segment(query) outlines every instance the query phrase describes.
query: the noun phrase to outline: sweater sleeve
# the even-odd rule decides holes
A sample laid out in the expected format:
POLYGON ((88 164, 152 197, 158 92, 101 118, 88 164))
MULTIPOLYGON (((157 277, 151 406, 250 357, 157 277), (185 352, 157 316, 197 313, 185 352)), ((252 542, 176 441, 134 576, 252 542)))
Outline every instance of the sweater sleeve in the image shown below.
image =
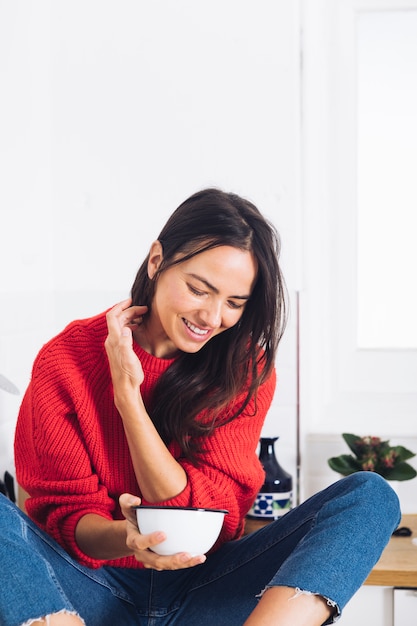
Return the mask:
MULTIPOLYGON (((185 460, 178 459, 187 473, 188 483, 183 492, 174 498, 159 504, 175 506, 186 506, 206 508, 216 508, 228 510, 223 528, 215 548, 227 541, 238 538, 244 531, 244 518, 264 481, 264 471, 256 453, 263 424, 274 394, 276 383, 275 368, 267 380, 258 390, 257 397, 252 399, 244 411, 239 417, 215 430, 205 443, 205 450, 200 464, 196 466, 185 460)), ((171 451, 176 456, 175 450, 171 451)))
MULTIPOLYGON (((100 482, 96 469, 92 465, 86 429, 81 427, 77 412, 74 388, 81 374, 72 365, 72 358, 62 347, 62 342, 55 339, 42 348, 34 363, 31 381, 27 389, 20 408, 15 435, 15 454, 16 474, 18 482, 30 495, 26 505, 29 516, 73 556, 87 565, 94 567, 99 565, 96 560, 91 560, 79 550, 75 540, 75 528, 80 518, 87 513, 95 513, 112 520, 117 503, 109 494, 105 485, 100 482)), ((94 400, 86 394, 82 401, 86 404, 94 400)), ((86 406, 85 414, 90 413, 86 406)))

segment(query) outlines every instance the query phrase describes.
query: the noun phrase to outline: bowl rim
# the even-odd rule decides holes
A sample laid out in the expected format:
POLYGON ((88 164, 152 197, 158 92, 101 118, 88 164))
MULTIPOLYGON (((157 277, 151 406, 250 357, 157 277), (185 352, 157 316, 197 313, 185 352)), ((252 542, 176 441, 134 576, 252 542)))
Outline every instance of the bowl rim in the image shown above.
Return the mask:
POLYGON ((178 507, 172 506, 150 505, 135 505, 131 508, 136 509, 154 509, 159 510, 182 511, 191 511, 210 512, 228 514, 229 512, 228 510, 220 509, 213 509, 198 507, 178 507))

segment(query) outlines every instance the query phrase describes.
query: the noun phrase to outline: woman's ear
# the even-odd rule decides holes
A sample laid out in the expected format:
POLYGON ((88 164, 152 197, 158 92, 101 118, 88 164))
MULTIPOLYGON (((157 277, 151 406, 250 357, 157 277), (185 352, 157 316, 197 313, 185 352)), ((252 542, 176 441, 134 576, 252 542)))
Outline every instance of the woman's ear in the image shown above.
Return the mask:
POLYGON ((161 264, 163 259, 163 250, 162 245, 158 239, 152 243, 150 250, 147 271, 148 269, 148 275, 151 280, 153 279, 161 264))

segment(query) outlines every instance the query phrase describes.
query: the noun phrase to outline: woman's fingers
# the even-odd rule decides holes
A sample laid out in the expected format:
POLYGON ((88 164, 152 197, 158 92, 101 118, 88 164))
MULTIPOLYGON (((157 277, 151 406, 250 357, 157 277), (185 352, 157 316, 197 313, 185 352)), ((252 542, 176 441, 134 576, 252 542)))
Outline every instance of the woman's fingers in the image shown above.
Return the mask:
POLYGON ((126 327, 136 326, 142 322, 144 316, 148 309, 148 306, 131 306, 131 299, 129 298, 117 304, 111 309, 108 312, 106 316, 109 334, 120 334, 122 329, 126 327))
POLYGON ((119 504, 123 515, 129 522, 134 524, 137 529, 136 512, 133 507, 141 505, 141 498, 128 493, 123 493, 119 498, 119 504))
POLYGON ((170 556, 164 556, 158 555, 150 550, 147 550, 144 557, 140 553, 138 560, 143 563, 144 567, 148 569, 154 569, 158 571, 171 571, 193 567, 203 564, 206 559, 205 555, 192 556, 187 553, 180 553, 170 556))
POLYGON ((124 516, 128 520, 127 529, 127 538, 126 542, 128 546, 134 553, 137 560, 143 564, 145 568, 159 570, 157 571, 182 569, 195 566, 203 563, 206 559, 205 555, 201 555, 193 556, 187 553, 180 553, 168 556, 158 555, 150 549, 166 539, 165 533, 157 531, 147 535, 142 535, 139 531, 136 518, 136 510, 134 507, 140 505, 141 501, 140 498, 127 494, 122 494, 119 499, 121 509, 124 516))
POLYGON ((115 399, 119 392, 124 392, 128 388, 134 391, 143 381, 143 372, 140 362, 133 349, 132 340, 132 330, 139 322, 147 310, 147 306, 130 306, 132 300, 129 298, 114 306, 107 314, 108 335, 105 341, 105 347, 109 361, 112 378, 115 391, 115 399))
POLYGON ((191 567, 204 563, 206 559, 205 555, 191 555, 185 552, 172 555, 160 555, 153 551, 152 548, 163 542, 166 537, 163 533, 158 531, 147 535, 140 535, 136 542, 128 543, 129 548, 133 550, 137 560, 143 564, 145 568, 161 571, 185 569, 191 567))

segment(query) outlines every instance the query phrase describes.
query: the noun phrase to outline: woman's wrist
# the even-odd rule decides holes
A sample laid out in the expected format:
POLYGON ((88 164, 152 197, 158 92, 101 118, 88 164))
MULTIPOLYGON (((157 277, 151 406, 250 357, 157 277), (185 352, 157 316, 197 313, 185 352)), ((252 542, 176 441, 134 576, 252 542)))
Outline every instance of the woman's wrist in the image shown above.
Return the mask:
POLYGON ((109 520, 97 514, 85 514, 79 521, 76 527, 75 536, 78 547, 89 557, 101 560, 111 560, 125 557, 133 554, 126 544, 127 533, 126 524, 126 520, 109 520))
POLYGON ((115 391, 114 396, 114 403, 123 420, 124 419, 132 418, 137 419, 141 417, 141 415, 147 415, 145 407, 139 390, 131 388, 123 391, 115 391))

